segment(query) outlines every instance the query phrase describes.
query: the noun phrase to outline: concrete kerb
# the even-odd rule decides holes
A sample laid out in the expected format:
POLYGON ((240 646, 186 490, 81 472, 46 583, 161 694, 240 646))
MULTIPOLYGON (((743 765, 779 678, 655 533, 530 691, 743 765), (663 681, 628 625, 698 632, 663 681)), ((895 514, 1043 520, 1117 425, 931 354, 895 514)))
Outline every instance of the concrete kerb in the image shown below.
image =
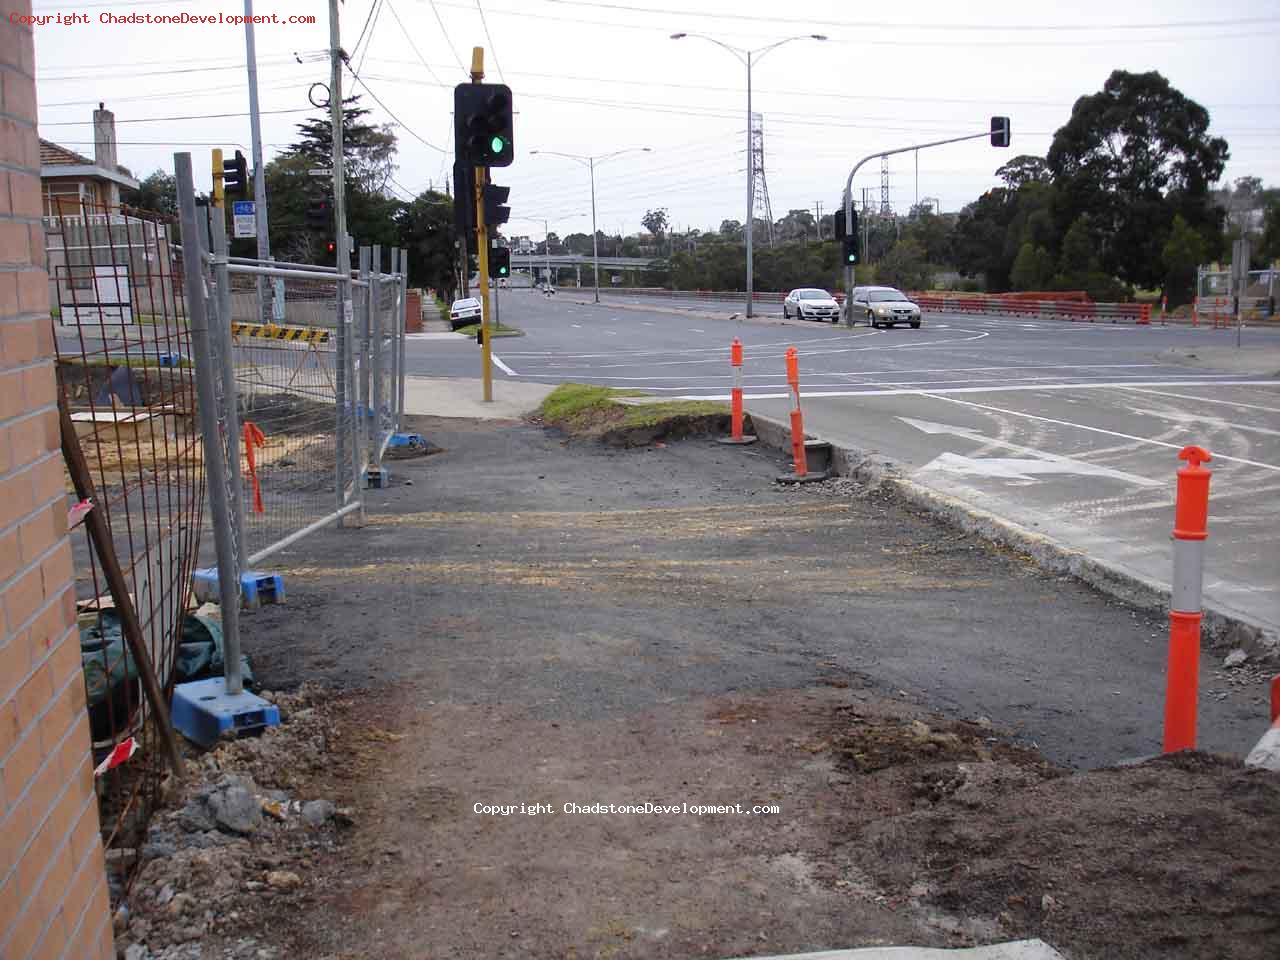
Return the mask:
POLYGON ((1062 954, 1038 938, 971 948, 951 949, 906 946, 843 949, 755 958, 757 960, 1065 960, 1062 954))
MULTIPOLYGON (((1155 616, 1164 616, 1169 610, 1170 589, 1122 566, 1101 562, 1045 536, 952 497, 930 489, 902 475, 899 467, 890 459, 855 448, 831 443, 830 475, 849 477, 887 488, 905 502, 992 543, 1023 553, 1048 572, 1077 579, 1102 592, 1155 616)), ((1280 640, 1260 624, 1234 611, 1208 605, 1204 607, 1203 631, 1211 647, 1230 648, 1244 646, 1252 659, 1280 660, 1280 640)), ((790 425, 752 412, 753 427, 762 444, 790 456, 790 425)))

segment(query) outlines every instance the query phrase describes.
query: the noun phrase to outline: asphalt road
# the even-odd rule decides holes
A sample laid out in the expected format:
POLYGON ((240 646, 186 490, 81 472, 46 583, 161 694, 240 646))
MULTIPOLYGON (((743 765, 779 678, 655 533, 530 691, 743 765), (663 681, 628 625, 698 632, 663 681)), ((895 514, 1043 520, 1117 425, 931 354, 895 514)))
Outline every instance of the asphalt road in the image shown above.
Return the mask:
MULTIPOLYGON (((505 291, 501 317, 524 330, 526 337, 495 341, 499 376, 546 382, 575 381, 640 389, 659 396, 726 398, 733 379, 727 349, 735 335, 744 342, 747 409, 782 419, 789 409, 783 357, 789 344, 798 347, 806 429, 819 436, 886 456, 923 484, 1158 583, 1168 583, 1171 563, 1170 536, 1178 450, 1195 442, 1214 453, 1205 595, 1214 605, 1280 632, 1280 361, 1268 375, 1226 359, 1170 358, 1169 353, 1234 345, 1234 332, 1178 327, 1145 327, 928 315, 923 329, 874 330, 764 319, 748 322, 648 308, 609 297, 600 305, 578 303, 563 292, 552 299, 524 291, 505 291)), ((407 372, 438 376, 475 376, 480 354, 473 341, 430 338, 410 340, 407 372)), ((1249 357, 1280 356, 1280 330, 1247 330, 1243 336, 1249 357)))

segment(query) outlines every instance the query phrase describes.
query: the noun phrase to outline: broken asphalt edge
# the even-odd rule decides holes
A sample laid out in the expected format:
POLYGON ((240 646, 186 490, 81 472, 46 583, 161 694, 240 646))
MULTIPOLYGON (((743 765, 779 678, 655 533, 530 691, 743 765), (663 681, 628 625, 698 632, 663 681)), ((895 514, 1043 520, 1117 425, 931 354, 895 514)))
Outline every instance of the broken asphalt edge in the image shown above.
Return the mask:
POLYGON ((756 960, 1065 960, 1063 955, 1040 939, 1030 939, 971 948, 951 949, 906 946, 841 949, 797 954, 778 955, 756 958, 756 960))
MULTIPOLYGON (((1151 580, 1121 565, 1095 559, 1054 539, 932 489, 905 476, 893 460, 867 451, 829 441, 831 448, 831 475, 849 477, 890 489, 904 501, 988 542, 1024 553, 1045 571, 1074 578, 1101 592, 1152 615, 1163 617, 1168 613, 1171 596, 1169 586, 1151 580)), ((1210 647, 1220 647, 1227 636, 1240 627, 1258 638, 1256 649, 1248 651, 1252 658, 1274 661, 1280 657, 1280 638, 1273 629, 1230 607, 1205 603, 1203 629, 1210 647)), ((790 425, 752 412, 751 417, 761 444, 790 456, 790 425)))

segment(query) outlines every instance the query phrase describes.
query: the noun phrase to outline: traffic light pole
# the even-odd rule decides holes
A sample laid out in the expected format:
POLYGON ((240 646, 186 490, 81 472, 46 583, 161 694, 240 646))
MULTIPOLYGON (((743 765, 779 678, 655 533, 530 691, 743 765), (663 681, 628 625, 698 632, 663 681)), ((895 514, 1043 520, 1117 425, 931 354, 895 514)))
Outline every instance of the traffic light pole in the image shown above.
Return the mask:
MULTIPOLYGON (((265 185, 265 175, 261 135, 257 75, 256 52, 252 0, 245 0, 246 66, 247 64, 251 133, 251 152, 254 169, 254 184, 255 218, 257 241, 257 260, 266 261, 270 258, 267 203, 265 185)), ((273 283, 266 278, 257 277, 257 295, 258 315, 260 322, 268 322, 274 318, 272 303, 274 291, 273 283)))
MULTIPOLYGON (((992 130, 980 133, 882 151, 867 156, 858 161, 848 175, 843 195, 843 215, 845 219, 845 235, 851 234, 853 228, 852 203, 852 182, 859 169, 868 161, 893 155, 944 145, 992 136, 992 130)), ((852 326, 851 296, 855 283, 855 265, 845 263, 844 268, 845 296, 843 311, 846 326, 852 326)))
MULTIPOLYGON (((343 434, 347 434, 358 465, 358 422, 357 405, 353 396, 355 383, 348 380, 347 372, 354 369, 342 360, 354 348, 353 308, 351 278, 351 256, 346 222, 342 84, 342 57, 338 0, 329 0, 330 82, 329 97, 332 149, 332 181, 335 230, 336 306, 336 337, 339 357, 336 376, 337 448, 340 453, 344 449, 343 434), (348 407, 352 412, 349 427, 346 413, 348 407)), ((344 470, 341 455, 336 463, 338 508, 344 507, 344 470)), ((359 500, 364 479, 357 471, 354 480, 354 496, 359 500)))
MULTIPOLYGON (((481 329, 483 402, 493 402, 491 341, 490 332, 489 244, 485 215, 483 190, 487 179, 487 168, 477 166, 475 170, 473 195, 476 211, 476 228, 478 267, 478 281, 482 306, 481 329)), ((473 83, 482 83, 484 76, 484 52, 482 47, 473 47, 471 78, 473 83)))

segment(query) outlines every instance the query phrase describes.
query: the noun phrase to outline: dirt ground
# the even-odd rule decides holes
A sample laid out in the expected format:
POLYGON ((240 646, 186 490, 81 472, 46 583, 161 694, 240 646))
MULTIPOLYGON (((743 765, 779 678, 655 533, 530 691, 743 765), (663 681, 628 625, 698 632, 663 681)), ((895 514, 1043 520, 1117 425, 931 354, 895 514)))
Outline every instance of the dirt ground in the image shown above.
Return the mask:
MULTIPOLYGON (((770 482, 782 467, 765 452, 691 441, 623 451, 565 443, 529 424, 413 423, 445 453, 392 466, 399 484, 371 494, 367 528, 319 533, 281 556, 290 602, 245 618, 246 644, 263 684, 276 690, 315 680, 334 692, 330 734, 297 793, 331 798, 353 814, 335 849, 309 858, 299 886, 254 901, 238 928, 294 957, 733 957, 892 943, 955 946, 1040 935, 1069 957, 1270 957, 1280 936, 1280 778, 1205 755, 1078 771, 1157 751, 1162 691, 1162 625, 847 482, 795 491, 770 482)), ((1202 744, 1242 753, 1266 726, 1260 684, 1227 683, 1201 706, 1202 744)), ((222 956, 218 933, 204 955, 222 956)))

